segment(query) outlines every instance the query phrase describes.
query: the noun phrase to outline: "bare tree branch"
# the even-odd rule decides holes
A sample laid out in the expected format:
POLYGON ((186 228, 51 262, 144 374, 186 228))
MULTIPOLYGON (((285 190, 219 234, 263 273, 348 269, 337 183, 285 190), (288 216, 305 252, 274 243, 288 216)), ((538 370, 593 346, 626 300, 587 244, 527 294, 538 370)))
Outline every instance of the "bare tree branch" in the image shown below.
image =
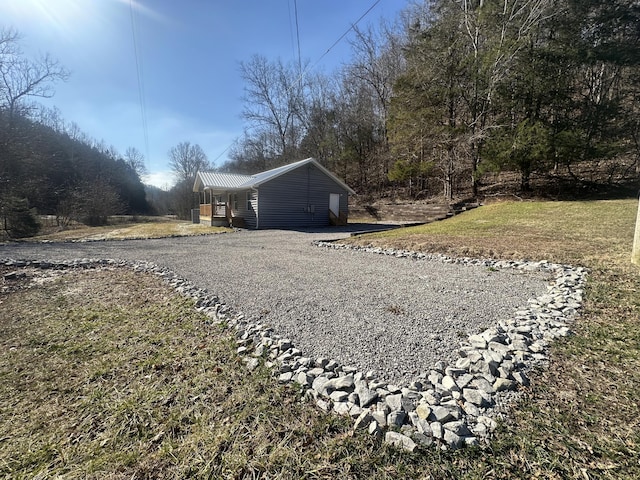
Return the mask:
POLYGON ((27 108, 25 101, 29 98, 49 98, 54 95, 53 84, 58 81, 65 81, 70 73, 56 60, 47 53, 36 60, 25 58, 19 46, 20 35, 13 29, 2 29, 0 33, 0 107, 8 110, 10 120, 22 108, 27 108))

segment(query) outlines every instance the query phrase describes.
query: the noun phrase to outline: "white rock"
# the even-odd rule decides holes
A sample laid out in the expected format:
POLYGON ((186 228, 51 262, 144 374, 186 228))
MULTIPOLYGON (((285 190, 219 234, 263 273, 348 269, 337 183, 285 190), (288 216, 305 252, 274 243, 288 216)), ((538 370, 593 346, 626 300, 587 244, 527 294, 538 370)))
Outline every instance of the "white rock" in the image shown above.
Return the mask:
POLYGON ((444 423, 443 428, 452 432, 459 436, 463 436, 470 435, 471 433, 465 421, 463 420, 456 420, 456 421, 444 423))
POLYGON ((409 437, 401 434, 397 432, 389 431, 385 435, 385 442, 394 446, 398 448, 401 448, 410 452, 414 452, 418 445, 409 437))
POLYGON ((373 419, 369 411, 364 410, 355 421, 354 424, 354 430, 357 430, 367 428, 373 419))
POLYGON ((444 430, 441 423, 439 422, 434 422, 430 423, 430 428, 432 432, 432 435, 434 438, 441 439, 443 438, 443 430, 444 430))
POLYGON ((393 395, 388 395, 385 397, 385 401, 392 411, 398 411, 402 409, 402 394, 397 394, 393 395))
POLYGON ((454 417, 450 409, 442 406, 434 406, 431 413, 432 419, 438 422, 443 423, 448 421, 454 419, 454 417))
POLYGON ((516 382, 505 378, 497 378, 493 385, 494 390, 497 392, 505 391, 510 390, 515 390, 516 386, 516 382))
POLYGON ((330 399, 335 402, 346 402, 348 399, 349 394, 346 392, 338 390, 336 390, 330 393, 329 397, 330 399))
POLYGON ((422 403, 420 403, 416 408, 415 412, 421 420, 425 420, 430 416, 431 412, 431 408, 428 404, 422 403))
POLYGON ((376 422, 382 427, 386 427, 387 423, 386 419, 387 415, 384 411, 375 411, 371 412, 371 415, 376 422))
POLYGON ((328 413, 331 408, 331 406, 330 402, 328 402, 322 399, 318 399, 316 402, 316 405, 322 410, 328 413))
POLYGON ((254 370, 258 367, 260 363, 259 359, 254 357, 255 358, 248 358, 246 362, 246 367, 249 371, 253 371, 254 370))
POLYGON ((365 410, 357 405, 352 405, 349 411, 349 416, 350 416, 355 419, 357 419, 361 414, 365 410))
POLYGON ((460 390, 456 382, 452 377, 447 375, 447 376, 443 377, 442 382, 442 386, 447 390, 452 391, 450 392, 455 392, 460 390))
POLYGON ((444 428, 443 437, 444 440, 451 449, 457 449, 462 447, 464 443, 463 439, 461 437, 450 430, 444 428))
POLYGON ((469 344, 473 347, 479 349, 486 349, 487 347, 487 342, 485 338, 481 335, 471 335, 468 339, 469 344))
POLYGON ((406 413, 403 411, 392 411, 387 417, 387 425, 390 426, 398 426, 398 427, 402 426, 404 422, 406 417, 406 413))
POLYGON ((334 402, 333 407, 334 412, 335 412, 339 415, 349 415, 350 409, 350 407, 348 403, 339 401, 338 402, 334 402))
POLYGON ((520 385, 527 386, 528 386, 530 382, 528 378, 525 374, 524 372, 516 371, 518 372, 513 372, 512 375, 515 381, 517 381, 520 385))
POLYGON ((376 421, 374 420, 369 424, 368 429, 369 434, 375 436, 376 438, 381 437, 382 433, 382 431, 380 427, 376 421))
POLYGON ((423 433, 419 432, 415 432, 411 435, 411 439, 415 441, 418 445, 420 445, 424 447, 428 447, 433 443, 433 439, 431 435, 427 435, 423 433))
POLYGON ((491 406, 491 396, 487 393, 483 391, 477 389, 471 388, 465 388, 462 392, 464 399, 468 402, 481 408, 485 408, 491 406))
POLYGON ((329 380, 323 385, 322 389, 328 394, 336 390, 341 390, 341 391, 353 389, 354 385, 354 380, 353 375, 345 375, 347 376, 333 378, 329 380))

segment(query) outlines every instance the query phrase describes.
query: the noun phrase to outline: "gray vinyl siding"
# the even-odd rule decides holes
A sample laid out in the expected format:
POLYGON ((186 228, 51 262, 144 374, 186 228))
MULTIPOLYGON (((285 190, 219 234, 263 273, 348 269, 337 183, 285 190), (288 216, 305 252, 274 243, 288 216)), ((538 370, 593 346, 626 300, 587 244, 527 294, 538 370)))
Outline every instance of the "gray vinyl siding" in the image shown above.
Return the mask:
POLYGON ((253 197, 254 197, 251 203, 251 208, 247 210, 246 191, 237 191, 237 209, 233 212, 238 216, 244 218, 246 228, 256 228, 257 195, 254 191, 253 197))
POLYGON ((257 228, 257 220, 256 213, 258 210, 258 192, 250 192, 252 194, 249 207, 251 208, 247 211, 247 201, 246 196, 247 192, 243 192, 242 195, 244 212, 243 215, 245 220, 245 224, 247 228, 253 229, 257 228))
POLYGON ((340 211, 348 214, 348 192, 328 176, 312 165, 308 164, 273 179, 259 186, 259 193, 258 210, 259 215, 258 228, 282 228, 321 227, 330 225, 329 216, 329 198, 331 193, 340 194, 340 211), (309 206, 313 207, 314 213, 308 211, 309 206))

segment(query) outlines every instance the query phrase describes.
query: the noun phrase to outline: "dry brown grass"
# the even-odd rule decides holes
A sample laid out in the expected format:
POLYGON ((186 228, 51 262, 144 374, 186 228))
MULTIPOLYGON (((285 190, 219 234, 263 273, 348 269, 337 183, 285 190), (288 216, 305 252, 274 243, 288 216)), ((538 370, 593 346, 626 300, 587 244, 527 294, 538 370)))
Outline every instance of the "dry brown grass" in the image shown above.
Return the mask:
POLYGON ((38 273, 30 270, 27 288, 2 295, 0 383, 0 475, 16 478, 51 477, 62 474, 66 478, 139 478, 234 477, 269 466, 275 468, 306 461, 294 458, 295 447, 321 439, 331 442, 326 432, 341 426, 341 419, 324 419, 317 412, 301 405, 297 396, 278 386, 263 367, 244 380, 243 367, 235 352, 234 336, 219 326, 210 325, 194 311, 192 303, 177 296, 155 278, 122 270, 99 271, 38 273))
POLYGON ((47 241, 108 240, 145 239, 182 236, 204 235, 231 232, 233 229, 222 227, 215 227, 187 222, 175 221, 156 221, 152 222, 136 223, 125 226, 119 224, 97 227, 78 226, 74 228, 45 234, 29 239, 29 241, 47 241))

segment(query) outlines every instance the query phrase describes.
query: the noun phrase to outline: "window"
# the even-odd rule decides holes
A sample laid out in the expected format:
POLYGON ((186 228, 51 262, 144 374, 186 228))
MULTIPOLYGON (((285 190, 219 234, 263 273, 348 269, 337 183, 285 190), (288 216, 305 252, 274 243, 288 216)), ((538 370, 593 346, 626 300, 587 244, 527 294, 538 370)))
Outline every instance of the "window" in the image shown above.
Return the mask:
POLYGON ((233 211, 237 211, 238 209, 238 197, 237 193, 232 193, 230 201, 231 207, 233 211))
POLYGON ((252 192, 251 191, 247 191, 246 194, 246 208, 249 212, 252 208, 251 201, 253 198, 252 192))

